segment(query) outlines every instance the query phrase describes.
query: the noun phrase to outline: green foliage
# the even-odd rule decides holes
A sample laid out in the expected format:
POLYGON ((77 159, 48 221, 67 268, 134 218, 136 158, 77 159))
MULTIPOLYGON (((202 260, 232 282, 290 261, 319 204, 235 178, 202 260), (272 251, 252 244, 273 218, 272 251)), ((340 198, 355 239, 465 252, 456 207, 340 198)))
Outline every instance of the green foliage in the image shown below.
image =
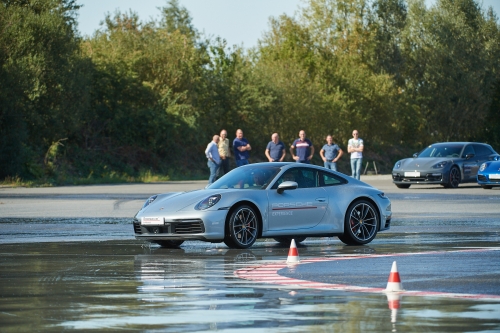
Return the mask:
MULTIPOLYGON (((353 129, 358 129, 366 143, 365 159, 377 162, 379 172, 389 172, 395 159, 419 150, 422 146, 435 141, 456 140, 485 141, 500 149, 500 106, 500 33, 497 16, 490 10, 484 13, 476 0, 439 0, 428 9, 423 0, 308 0, 295 17, 283 16, 270 19, 270 27, 256 48, 245 51, 237 47, 230 48, 221 36, 208 41, 195 29, 188 11, 175 0, 168 1, 159 20, 141 21, 136 13, 117 13, 104 17, 104 26, 91 37, 81 40, 75 29, 75 16, 79 7, 74 0, 41 0, 1 1, 0 11, 0 179, 6 179, 4 183, 30 185, 136 181, 145 182, 208 177, 208 171, 203 151, 213 135, 226 128, 231 138, 239 127, 252 144, 251 162, 265 161, 264 151, 272 133, 278 132, 286 145, 291 144, 303 128, 319 152, 327 133, 345 150, 353 129)), ((347 154, 338 167, 341 171, 349 173, 347 154)), ((322 164, 317 156, 313 162, 322 164)))

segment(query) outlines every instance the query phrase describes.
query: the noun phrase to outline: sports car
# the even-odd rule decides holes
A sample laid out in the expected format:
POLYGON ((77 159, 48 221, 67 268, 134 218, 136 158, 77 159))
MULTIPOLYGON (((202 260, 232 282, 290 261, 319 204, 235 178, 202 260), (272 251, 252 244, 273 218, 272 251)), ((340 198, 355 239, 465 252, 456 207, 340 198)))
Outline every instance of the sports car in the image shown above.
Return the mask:
POLYGON ((295 163, 252 163, 235 169, 203 189, 187 192, 158 194, 148 198, 133 220, 135 238, 159 244, 163 247, 178 247, 186 240, 198 240, 217 243, 222 241, 231 248, 250 248, 258 238, 273 238, 280 243, 289 243, 293 238, 297 244, 308 237, 329 237, 336 236, 346 244, 358 245, 370 243, 379 231, 389 229, 392 215, 390 201, 382 191, 355 179, 319 166, 295 163))
POLYGON ((460 183, 471 182, 475 182, 479 167, 482 163, 496 159, 499 155, 493 149, 491 146, 483 143, 469 142, 447 142, 443 143, 436 143, 428 146, 419 153, 414 154, 412 158, 407 158, 396 162, 392 171, 392 175, 393 183, 399 188, 408 188, 414 184, 439 184, 448 188, 457 188, 460 183))
POLYGON ((486 162, 481 164, 477 177, 477 183, 485 189, 491 189, 496 186, 500 186, 500 156, 493 161, 486 162))

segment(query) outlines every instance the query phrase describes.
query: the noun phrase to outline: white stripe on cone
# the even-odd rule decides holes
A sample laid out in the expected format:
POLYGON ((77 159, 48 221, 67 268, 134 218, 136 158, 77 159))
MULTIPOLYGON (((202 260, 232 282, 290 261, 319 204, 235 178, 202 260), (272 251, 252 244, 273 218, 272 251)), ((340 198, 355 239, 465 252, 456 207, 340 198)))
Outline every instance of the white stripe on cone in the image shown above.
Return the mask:
POLYGON ((384 290, 391 292, 395 292, 401 291, 405 290, 403 289, 401 281, 397 267, 396 261, 394 261, 392 267, 389 277, 386 289, 384 290))
POLYGON ((289 253, 288 254, 287 263, 297 263, 301 260, 299 260, 299 256, 295 241, 293 238, 290 245, 289 253))

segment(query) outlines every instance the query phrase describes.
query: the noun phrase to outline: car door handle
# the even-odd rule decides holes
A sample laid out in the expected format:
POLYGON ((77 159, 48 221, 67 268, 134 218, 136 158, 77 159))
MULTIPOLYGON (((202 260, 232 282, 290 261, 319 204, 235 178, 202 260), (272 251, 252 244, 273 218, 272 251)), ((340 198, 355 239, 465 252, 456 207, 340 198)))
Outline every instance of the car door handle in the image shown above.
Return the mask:
POLYGON ((326 198, 316 198, 316 201, 323 202, 327 201, 326 200, 326 198))

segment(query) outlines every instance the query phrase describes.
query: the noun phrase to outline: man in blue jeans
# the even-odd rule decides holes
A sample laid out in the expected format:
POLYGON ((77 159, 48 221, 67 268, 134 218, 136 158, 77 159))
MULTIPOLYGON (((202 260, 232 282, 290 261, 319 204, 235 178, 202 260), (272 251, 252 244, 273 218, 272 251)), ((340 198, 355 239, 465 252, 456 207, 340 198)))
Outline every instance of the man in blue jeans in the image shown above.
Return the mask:
POLYGON ((336 163, 340 158, 343 154, 342 149, 338 145, 333 142, 333 138, 330 134, 326 138, 327 144, 324 145, 320 151, 320 155, 324 162, 324 167, 332 170, 337 171, 336 163))
POLYGON ((357 130, 354 130, 352 134, 353 138, 348 141, 348 151, 351 155, 351 161, 352 177, 360 180, 360 176, 362 165, 362 158, 363 158, 362 154, 364 146, 363 144, 363 140, 359 138, 359 134, 357 130))
POLYGON ((207 158, 208 159, 207 164, 210 170, 210 174, 208 182, 210 184, 214 182, 216 180, 217 172, 221 163, 221 161, 218 149, 219 136, 218 135, 214 135, 212 140, 207 146, 206 151, 205 149, 205 154, 207 158))

